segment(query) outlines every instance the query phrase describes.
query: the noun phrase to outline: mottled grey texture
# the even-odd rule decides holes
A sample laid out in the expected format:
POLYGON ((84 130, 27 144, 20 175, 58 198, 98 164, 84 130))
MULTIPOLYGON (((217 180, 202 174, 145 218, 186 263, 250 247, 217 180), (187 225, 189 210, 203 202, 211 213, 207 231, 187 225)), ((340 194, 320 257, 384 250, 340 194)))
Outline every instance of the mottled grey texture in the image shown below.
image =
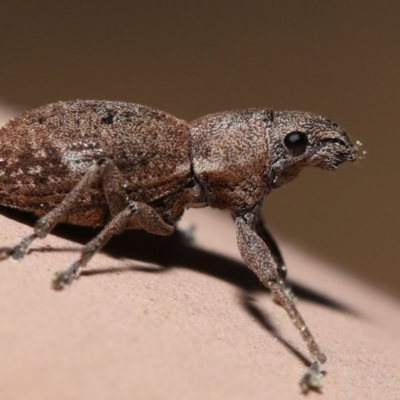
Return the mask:
POLYGON ((328 119, 309 113, 252 109, 219 113, 203 117, 189 124, 163 112, 139 105, 101 101, 75 101, 57 103, 24 113, 0 129, 0 203, 42 216, 36 224, 33 234, 23 239, 14 248, 0 248, 0 259, 11 256, 19 260, 24 256, 34 239, 46 236, 59 221, 89 226, 106 225, 102 232, 84 247, 80 258, 67 269, 56 274, 52 284, 55 289, 62 289, 79 276, 81 270, 112 236, 126 229, 143 229, 151 233, 163 235, 170 234, 185 208, 209 206, 229 210, 235 219, 238 246, 245 263, 272 292, 276 301, 284 308, 307 345, 314 362, 301 381, 302 389, 318 388, 323 384, 319 366, 326 359, 293 302, 293 296, 286 282, 286 265, 275 242, 260 220, 260 211, 263 199, 271 190, 292 181, 306 165, 333 170, 343 161, 356 161, 355 149, 344 131, 328 119))

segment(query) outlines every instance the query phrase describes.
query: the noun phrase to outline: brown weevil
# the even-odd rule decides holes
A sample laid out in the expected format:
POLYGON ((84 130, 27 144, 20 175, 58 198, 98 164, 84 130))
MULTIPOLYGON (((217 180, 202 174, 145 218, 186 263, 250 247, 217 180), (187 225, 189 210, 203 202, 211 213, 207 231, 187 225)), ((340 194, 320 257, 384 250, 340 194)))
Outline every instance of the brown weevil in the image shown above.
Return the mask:
POLYGON ((314 166, 334 171, 341 162, 356 160, 356 150, 343 130, 328 119, 306 112, 275 111, 261 108, 212 114, 188 123, 161 111, 144 106, 119 102, 97 101, 73 101, 50 104, 24 113, 0 128, 0 204, 32 213, 39 217, 32 234, 24 238, 14 247, 0 249, 0 259, 11 258, 22 259, 34 239, 44 237, 60 222, 89 226, 104 226, 103 230, 83 248, 80 259, 53 278, 53 289, 62 289, 78 278, 81 270, 112 236, 126 229, 143 229, 153 234, 168 235, 172 233, 185 208, 209 206, 230 211, 236 223, 238 247, 245 263, 271 291, 277 301, 286 311, 306 343, 313 359, 313 364, 300 382, 303 389, 316 388, 322 385, 320 366, 326 359, 296 308, 286 281, 286 267, 278 248, 261 220, 260 211, 264 197, 271 191, 294 179, 305 166, 314 166))

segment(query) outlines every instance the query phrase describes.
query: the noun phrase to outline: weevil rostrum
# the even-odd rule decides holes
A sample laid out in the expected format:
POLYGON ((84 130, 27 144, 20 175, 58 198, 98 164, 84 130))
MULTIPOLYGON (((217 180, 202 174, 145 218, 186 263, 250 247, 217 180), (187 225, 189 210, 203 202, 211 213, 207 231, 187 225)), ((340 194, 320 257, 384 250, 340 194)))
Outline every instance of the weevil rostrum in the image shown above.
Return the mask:
POLYGON ((271 191, 293 180, 305 166, 313 166, 333 171, 344 161, 356 161, 356 150, 343 130, 336 124, 325 118, 306 112, 278 111, 262 108, 216 113, 188 123, 159 110, 139 105, 119 102, 78 100, 51 104, 23 113, 0 128, 0 204, 32 213, 39 217, 32 234, 24 238, 14 247, 0 248, 0 258, 22 259, 34 239, 44 237, 60 222, 88 226, 104 226, 103 230, 92 240, 83 247, 80 258, 65 270, 56 273, 52 283, 54 289, 62 289, 78 278, 81 270, 112 236, 126 229, 143 229, 153 234, 170 235, 186 208, 212 207, 230 211, 236 224, 238 247, 245 263, 271 291, 277 301, 286 311, 308 347, 313 363, 300 382, 304 390, 322 385, 320 366, 326 359, 298 311, 286 282, 286 267, 278 248, 261 220, 260 211, 264 197, 271 191))

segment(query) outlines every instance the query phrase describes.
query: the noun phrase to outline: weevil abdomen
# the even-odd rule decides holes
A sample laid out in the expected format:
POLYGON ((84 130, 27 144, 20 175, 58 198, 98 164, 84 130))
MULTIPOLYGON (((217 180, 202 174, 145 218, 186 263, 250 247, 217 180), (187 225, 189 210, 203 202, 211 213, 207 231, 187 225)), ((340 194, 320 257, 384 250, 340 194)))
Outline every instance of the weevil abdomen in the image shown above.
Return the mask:
MULTIPOLYGON (((189 140, 188 128, 186 123, 164 112, 140 105, 119 102, 97 101, 77 101, 55 103, 23 113, 0 129, 0 204, 33 213, 38 216, 44 215, 56 206, 75 186, 95 161, 104 158, 112 159, 124 178, 123 185, 129 199, 147 203, 179 191, 190 182, 191 176, 189 140)), ((108 214, 108 208, 100 183, 88 189, 86 194, 69 214, 65 222, 81 225, 103 225, 108 214)))

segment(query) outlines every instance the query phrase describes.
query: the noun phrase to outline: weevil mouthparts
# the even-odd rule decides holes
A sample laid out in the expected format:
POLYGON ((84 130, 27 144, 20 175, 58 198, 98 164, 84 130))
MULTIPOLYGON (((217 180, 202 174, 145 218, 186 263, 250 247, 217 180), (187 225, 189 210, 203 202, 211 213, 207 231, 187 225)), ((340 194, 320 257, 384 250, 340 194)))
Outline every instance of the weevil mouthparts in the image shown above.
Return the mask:
POLYGON ((366 150, 362 150, 361 148, 363 145, 361 141, 357 140, 355 143, 354 147, 355 151, 355 156, 357 161, 362 159, 365 158, 366 154, 367 154, 366 150))

